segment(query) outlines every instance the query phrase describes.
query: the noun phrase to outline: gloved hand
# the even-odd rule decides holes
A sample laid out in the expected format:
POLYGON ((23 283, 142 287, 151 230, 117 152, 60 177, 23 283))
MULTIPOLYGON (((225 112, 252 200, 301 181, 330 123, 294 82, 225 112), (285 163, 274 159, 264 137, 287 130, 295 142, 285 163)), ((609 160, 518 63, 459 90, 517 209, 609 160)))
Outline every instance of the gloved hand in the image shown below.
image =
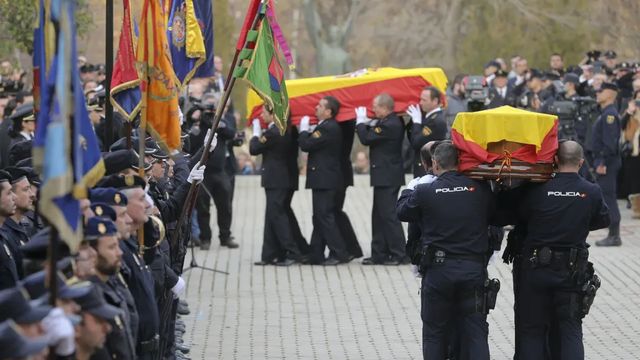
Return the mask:
MULTIPOLYGON (((214 151, 216 147, 218 142, 217 139, 217 134, 216 132, 212 141, 211 145, 209 149, 209 152, 213 152, 214 151)), ((211 129, 208 129, 206 135, 205 134, 204 144, 206 145, 210 137, 212 132, 211 129)))
POLYGON ((187 181, 191 184, 195 183, 193 182, 200 183, 204 178, 204 172, 206 168, 206 165, 200 165, 199 161, 192 169, 188 177, 187 181))
POLYGON ((69 356, 75 352, 75 337, 74 328, 70 320, 66 316, 64 312, 61 308, 55 307, 49 313, 41 322, 49 343, 49 345, 54 347, 56 355, 63 356, 69 356))
POLYGON ((407 189, 414 190, 417 185, 419 184, 420 178, 421 177, 416 177, 409 182, 407 186, 407 189))
POLYGON ((304 116, 301 118, 300 125, 300 132, 302 132, 309 131, 310 117, 308 116, 304 116))
POLYGON ((367 111, 366 107, 358 107, 355 109, 356 115, 356 125, 367 123, 371 121, 372 120, 367 117, 367 111))
POLYGON ((419 271, 419 267, 416 265, 414 265, 412 264, 410 269, 412 274, 417 278, 421 278, 422 276, 419 271))
POLYGON ((253 119, 252 123, 253 131, 253 135, 254 137, 258 137, 261 135, 261 131, 260 120, 256 118, 257 119, 253 119))
POLYGON ((171 290, 173 294, 173 297, 176 298, 180 297, 184 291, 186 287, 186 284, 183 278, 179 276, 178 281, 171 290))
POLYGON ((411 117, 413 123, 421 125, 422 123, 422 114, 419 106, 417 105, 410 105, 407 109, 406 113, 411 117))

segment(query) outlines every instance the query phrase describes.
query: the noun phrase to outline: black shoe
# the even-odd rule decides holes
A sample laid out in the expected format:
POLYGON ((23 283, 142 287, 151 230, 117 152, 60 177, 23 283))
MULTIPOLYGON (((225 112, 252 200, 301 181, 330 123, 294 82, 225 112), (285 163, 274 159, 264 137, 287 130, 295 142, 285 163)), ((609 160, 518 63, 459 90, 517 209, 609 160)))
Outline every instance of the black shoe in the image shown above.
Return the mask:
POLYGON ((237 248, 240 246, 230 238, 229 239, 223 240, 222 239, 220 243, 221 245, 231 249, 237 248))
POLYGON ((374 260, 373 258, 369 257, 368 258, 364 258, 361 263, 363 265, 379 265, 383 263, 374 260))
MULTIPOLYGON (((190 314, 190 310, 189 310, 188 306, 184 306, 183 304, 179 303, 178 304, 177 309, 177 313, 181 315, 186 315, 190 314)), ((177 326, 177 323, 176 324, 177 326)))
POLYGON ((287 267, 297 263, 297 261, 296 260, 287 258, 281 261, 276 262, 276 264, 274 265, 278 266, 287 267))
POLYGON ((595 242, 596 246, 608 247, 613 246, 621 246, 621 238, 618 236, 607 236, 607 237, 601 240, 595 242))
POLYGON ((392 266, 396 266, 401 264, 401 261, 397 259, 390 258, 390 259, 384 261, 383 264, 386 265, 392 266))
POLYGON ((209 242, 201 242, 200 244, 200 248, 201 250, 205 250, 205 251, 210 249, 211 243, 209 242))
POLYGON ((181 326, 177 324, 175 326, 175 331, 178 332, 182 333, 186 332, 186 329, 184 325, 181 326))
POLYGON ((187 346, 183 344, 174 344, 174 345, 176 349, 184 354, 188 354, 190 351, 190 347, 187 346))
POLYGON ((267 261, 261 261, 263 260, 254 262, 254 265, 259 266, 273 265, 275 264, 275 260, 267 261))
POLYGON ((193 247, 194 246, 200 246, 201 242, 199 238, 194 236, 192 236, 190 240, 189 246, 193 247))
POLYGON ((341 263, 338 259, 334 258, 328 258, 321 264, 324 266, 335 266, 341 263))
POLYGON ((187 301, 183 299, 179 299, 179 303, 185 305, 183 306, 188 306, 188 305, 187 301))

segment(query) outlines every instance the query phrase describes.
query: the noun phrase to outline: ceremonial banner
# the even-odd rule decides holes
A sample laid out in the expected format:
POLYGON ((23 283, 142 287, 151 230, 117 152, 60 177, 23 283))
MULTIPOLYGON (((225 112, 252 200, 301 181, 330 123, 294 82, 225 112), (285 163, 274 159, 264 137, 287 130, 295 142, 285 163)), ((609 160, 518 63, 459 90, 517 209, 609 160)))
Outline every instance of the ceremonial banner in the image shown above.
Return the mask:
POLYGON ((212 0, 192 0, 195 12, 195 16, 199 25, 203 39, 206 54, 203 63, 196 70, 194 76, 195 78, 209 77, 213 76, 215 71, 214 64, 214 30, 212 0))
POLYGON ((557 135, 558 119, 553 115, 531 112, 506 106, 477 112, 466 112, 458 114, 452 126, 451 135, 452 140, 460 152, 460 158, 459 170, 464 171, 483 163, 488 163, 507 157, 530 163, 551 163, 558 147, 558 139, 557 135), (506 141, 516 145, 517 149, 511 152, 505 151, 498 153, 491 151, 491 145, 504 141, 506 141))
MULTIPOLYGON (((447 84, 447 79, 443 71, 438 68, 422 68, 408 69, 386 68, 369 68, 342 75, 290 80, 284 81, 288 91, 292 123, 297 124, 302 116, 308 115, 314 118, 315 108, 321 98, 330 95, 335 97, 342 103, 336 120, 341 121, 351 120, 355 118, 355 108, 362 106, 370 107, 374 97, 382 92, 386 92, 394 98, 396 112, 404 112, 410 104, 417 104, 422 90, 425 86, 436 86, 444 95, 447 84)), ((263 100, 253 91, 249 91, 247 98, 247 112, 249 121, 260 117, 263 100)))
POLYGON ((157 0, 144 0, 140 24, 140 35, 137 46, 137 64, 142 95, 141 112, 142 110, 141 126, 156 139, 161 146, 170 153, 181 146, 180 138, 180 129, 178 103, 178 89, 175 83, 175 76, 168 51, 166 28, 162 8, 157 0))
POLYGON ((135 65, 136 58, 135 53, 135 32, 131 14, 130 0, 123 0, 123 6, 124 12, 117 56, 114 64, 111 82, 111 95, 110 100, 113 106, 130 121, 135 118, 140 109, 141 103, 141 94, 139 86, 140 83, 135 65))
POLYGON ((36 129, 33 145, 34 164, 42 176, 42 186, 40 191, 39 212, 59 233, 61 239, 66 242, 72 252, 76 252, 82 237, 82 220, 78 199, 86 197, 87 188, 93 186, 104 173, 104 166, 94 131, 89 118, 76 64, 77 55, 75 42, 76 36, 74 20, 74 0, 60 0, 54 2, 52 14, 56 16, 53 21, 59 23, 59 32, 57 40, 57 52, 53 59, 46 84, 42 88, 41 112, 37 115, 38 125, 36 129))
POLYGON ((274 114, 276 125, 283 134, 286 130, 289 111, 289 102, 286 87, 284 81, 284 72, 277 55, 273 34, 268 17, 265 17, 267 4, 263 4, 260 9, 258 30, 251 30, 246 33, 246 45, 239 55, 238 60, 238 65, 234 71, 233 77, 242 78, 248 82, 253 90, 259 95, 263 102, 267 104, 274 114))
POLYGON ((167 37, 172 61, 178 87, 182 89, 194 75, 196 71, 204 62, 207 56, 203 39, 203 35, 194 8, 194 0, 173 0, 168 22, 167 37))
POLYGON ((34 108, 36 113, 40 111, 41 87, 45 84, 47 77, 47 72, 48 68, 51 64, 51 59, 55 50, 55 30, 50 20, 50 0, 35 0, 37 15, 34 31, 33 73, 33 86, 34 108))

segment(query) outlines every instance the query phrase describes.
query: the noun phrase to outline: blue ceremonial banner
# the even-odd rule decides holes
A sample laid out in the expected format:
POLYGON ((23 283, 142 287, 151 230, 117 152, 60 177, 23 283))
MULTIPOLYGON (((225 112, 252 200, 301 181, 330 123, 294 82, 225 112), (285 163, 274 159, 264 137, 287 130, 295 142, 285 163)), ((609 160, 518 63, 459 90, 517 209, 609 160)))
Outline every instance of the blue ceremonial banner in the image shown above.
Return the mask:
POLYGON ((197 17, 194 7, 194 0, 176 0, 172 1, 167 30, 167 38, 177 85, 181 89, 185 86, 197 70, 201 64, 205 61, 206 55, 205 45, 203 39, 203 30, 197 17))
POLYGON ((82 237, 82 226, 79 199, 86 197, 87 187, 93 186, 104 173, 104 164, 101 157, 95 133, 89 119, 76 65, 75 25, 73 20, 74 8, 74 0, 53 0, 51 9, 52 21, 58 23, 57 47, 48 76, 47 81, 42 88, 41 110, 37 117, 37 126, 33 146, 34 165, 41 171, 42 185, 40 192, 39 212, 59 233, 61 239, 66 242, 72 252, 76 252, 82 237))
POLYGON ((215 71, 213 58, 214 56, 214 30, 212 0, 193 0, 196 17, 201 28, 206 52, 206 57, 202 65, 195 72, 194 77, 198 78, 207 77, 212 77, 215 71))

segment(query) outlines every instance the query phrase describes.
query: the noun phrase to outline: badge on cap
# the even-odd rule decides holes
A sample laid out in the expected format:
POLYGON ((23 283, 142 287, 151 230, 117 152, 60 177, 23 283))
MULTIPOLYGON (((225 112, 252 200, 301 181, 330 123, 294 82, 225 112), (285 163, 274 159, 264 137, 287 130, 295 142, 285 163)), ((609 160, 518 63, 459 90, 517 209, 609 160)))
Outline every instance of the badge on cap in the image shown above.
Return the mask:
POLYGON ((117 192, 114 196, 114 203, 116 204, 120 204, 122 200, 120 194, 118 193, 117 192))
POLYGON ((312 135, 313 138, 320 138, 321 136, 321 132, 317 130, 313 132, 312 135))
POLYGON ((615 121, 615 117, 612 115, 608 115, 606 119, 608 125, 609 124, 613 124, 615 121))
POLYGON ((133 176, 129 175, 125 175, 124 177, 125 183, 128 186, 133 186, 135 182, 133 176))
MULTIPOLYGON (((96 206, 95 209, 95 214, 98 216, 102 216, 103 214, 103 210, 101 206, 96 206)), ((102 224, 101 224, 99 225, 104 225, 102 224)))
POLYGON ((97 229, 100 234, 105 234, 107 230, 105 225, 103 224, 105 223, 99 223, 97 229))
POLYGON ((422 130, 422 135, 425 136, 429 136, 432 132, 432 131, 428 126, 424 126, 422 130))
POLYGON ((375 128, 373 129, 376 134, 380 134, 382 133, 382 129, 378 126, 375 126, 377 127, 373 127, 375 128))

